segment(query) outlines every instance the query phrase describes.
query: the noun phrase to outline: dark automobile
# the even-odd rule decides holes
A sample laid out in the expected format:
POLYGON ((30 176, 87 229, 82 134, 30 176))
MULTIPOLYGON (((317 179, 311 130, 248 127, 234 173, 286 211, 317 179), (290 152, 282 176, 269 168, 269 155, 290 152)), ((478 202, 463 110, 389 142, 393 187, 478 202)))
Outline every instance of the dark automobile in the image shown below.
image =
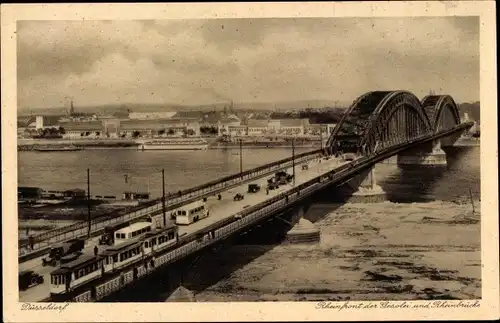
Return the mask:
POLYGON ((274 179, 276 178, 270 178, 272 179, 268 179, 268 184, 267 188, 270 190, 273 190, 279 188, 279 183, 274 179))
POLYGON ((278 171, 280 172, 275 173, 275 178, 278 179, 282 177, 286 177, 288 175, 287 172, 283 171, 278 171))
POLYGON ((244 196, 242 194, 238 193, 234 196, 233 200, 236 201, 240 201, 244 199, 244 196))
POLYGON ((249 184, 248 187, 248 193, 255 193, 260 191, 261 187, 257 184, 249 184))
POLYGON ((31 287, 41 284, 43 284, 44 280, 42 276, 38 274, 31 270, 25 270, 27 271, 23 271, 19 272, 19 289, 23 291, 31 287))
POLYGON ((42 265, 45 266, 49 265, 52 266, 56 266, 61 259, 63 257, 70 254, 80 252, 83 250, 85 242, 81 239, 73 239, 63 243, 59 244, 51 248, 48 257, 42 258, 42 265))

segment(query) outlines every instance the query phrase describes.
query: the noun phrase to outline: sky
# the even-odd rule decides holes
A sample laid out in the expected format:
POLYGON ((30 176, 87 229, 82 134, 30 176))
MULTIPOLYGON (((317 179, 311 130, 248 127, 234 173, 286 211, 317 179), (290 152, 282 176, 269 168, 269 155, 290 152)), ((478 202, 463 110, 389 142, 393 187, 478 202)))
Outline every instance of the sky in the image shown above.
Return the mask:
POLYGON ((206 104, 231 100, 235 102, 276 102, 306 100, 326 100, 349 104, 365 92, 376 90, 409 90, 421 98, 431 91, 449 94, 458 102, 479 101, 479 21, 477 17, 406 18, 296 18, 248 19, 97 21, 18 21, 17 38, 18 108, 34 109, 63 106, 72 98, 76 106, 131 103, 168 103, 189 105, 206 104))

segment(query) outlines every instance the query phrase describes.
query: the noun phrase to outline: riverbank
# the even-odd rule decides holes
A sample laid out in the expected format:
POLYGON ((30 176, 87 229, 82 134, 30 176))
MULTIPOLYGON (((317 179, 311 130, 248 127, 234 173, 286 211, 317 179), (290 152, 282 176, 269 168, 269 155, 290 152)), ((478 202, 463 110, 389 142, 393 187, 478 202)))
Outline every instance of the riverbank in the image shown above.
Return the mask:
POLYGON ((34 151, 40 149, 55 148, 64 149, 70 147, 74 147, 80 149, 106 149, 110 148, 129 149, 137 149, 137 145, 134 141, 118 140, 84 140, 80 141, 68 140, 59 140, 49 141, 51 140, 37 141, 34 140, 30 142, 19 142, 17 147, 18 151, 34 151))
MULTIPOLYGON (((312 141, 296 142, 293 146, 291 141, 283 142, 262 141, 262 142, 257 141, 253 142, 242 142, 241 147, 244 149, 259 148, 257 149, 268 148, 293 148, 291 147, 300 148, 320 148, 321 146, 319 139, 318 141, 312 141)), ((210 146, 210 149, 239 149, 240 145, 239 143, 234 143, 216 143, 210 146)))
MULTIPOLYGON (((288 301, 395 300, 438 299, 481 299, 480 218, 480 213, 472 213, 469 205, 438 201, 427 203, 410 203, 346 204, 315 224, 321 229, 321 244, 306 246, 294 245, 279 245, 264 253, 265 246, 239 245, 218 253, 216 257, 196 266, 208 271, 209 263, 217 263, 220 271, 244 258, 247 264, 231 273, 228 277, 196 294, 196 301, 288 301)), ((196 291, 196 284, 190 288, 196 291)))
MULTIPOLYGON (((109 149, 123 149, 134 150, 138 149, 138 144, 132 140, 85 140, 26 140, 18 142, 18 151, 35 151, 39 149, 56 148, 62 149, 70 147, 74 147, 80 149, 90 150, 109 149)), ((291 141, 246 141, 241 144, 242 148, 248 149, 251 148, 292 148, 292 144, 291 141)), ((209 140, 209 149, 239 149, 240 145, 239 143, 229 142, 217 142, 213 139, 209 140)), ((314 141, 300 141, 295 143, 295 148, 320 148, 320 140, 314 141)))

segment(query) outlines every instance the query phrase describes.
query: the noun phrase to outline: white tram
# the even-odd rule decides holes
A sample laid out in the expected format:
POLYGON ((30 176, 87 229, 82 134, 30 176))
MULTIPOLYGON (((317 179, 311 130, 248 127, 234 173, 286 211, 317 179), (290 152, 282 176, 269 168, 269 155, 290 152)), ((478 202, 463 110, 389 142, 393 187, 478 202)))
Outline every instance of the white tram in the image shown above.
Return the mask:
POLYGON ((143 238, 144 243, 143 248, 146 255, 154 254, 164 249, 168 246, 174 245, 177 241, 178 237, 178 228, 173 224, 165 228, 157 229, 147 233, 144 239, 143 238))
POLYGON ((132 239, 136 239, 140 237, 146 233, 151 231, 154 225, 150 222, 138 222, 130 225, 124 228, 115 231, 114 238, 115 244, 120 244, 124 242, 132 239))
POLYGON ((51 272, 51 288, 50 290, 51 294, 59 294, 68 292, 81 285, 102 275, 102 261, 99 257, 83 255, 72 262, 61 265, 59 268, 51 272))
POLYGON ((209 211, 206 207, 206 203, 201 200, 199 200, 183 206, 176 209, 171 212, 171 219, 176 221, 176 224, 181 225, 188 225, 209 216, 209 211))
POLYGON ((135 262, 143 257, 142 242, 138 239, 132 239, 134 240, 125 241, 121 243, 115 245, 105 250, 99 255, 103 260, 104 272, 108 273, 121 268, 134 262, 135 262))
MULTIPOLYGON (((61 294, 69 292, 75 288, 124 267, 142 263, 143 260, 154 260, 156 253, 176 244, 178 236, 178 228, 174 224, 166 227, 147 231, 142 233, 134 238, 123 240, 119 243, 106 249, 96 256, 83 255, 75 261, 61 265, 61 267, 51 272, 51 294, 61 294)), ((131 232, 137 232, 136 228, 131 232)))

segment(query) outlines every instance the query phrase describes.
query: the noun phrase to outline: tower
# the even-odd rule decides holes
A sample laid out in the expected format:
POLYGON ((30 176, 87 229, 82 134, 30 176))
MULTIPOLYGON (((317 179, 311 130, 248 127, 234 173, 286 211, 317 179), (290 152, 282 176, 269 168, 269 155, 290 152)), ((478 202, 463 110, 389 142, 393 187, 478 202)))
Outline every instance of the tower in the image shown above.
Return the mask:
POLYGON ((71 100, 70 105, 69 111, 69 115, 72 116, 74 115, 74 111, 73 100, 71 100))

